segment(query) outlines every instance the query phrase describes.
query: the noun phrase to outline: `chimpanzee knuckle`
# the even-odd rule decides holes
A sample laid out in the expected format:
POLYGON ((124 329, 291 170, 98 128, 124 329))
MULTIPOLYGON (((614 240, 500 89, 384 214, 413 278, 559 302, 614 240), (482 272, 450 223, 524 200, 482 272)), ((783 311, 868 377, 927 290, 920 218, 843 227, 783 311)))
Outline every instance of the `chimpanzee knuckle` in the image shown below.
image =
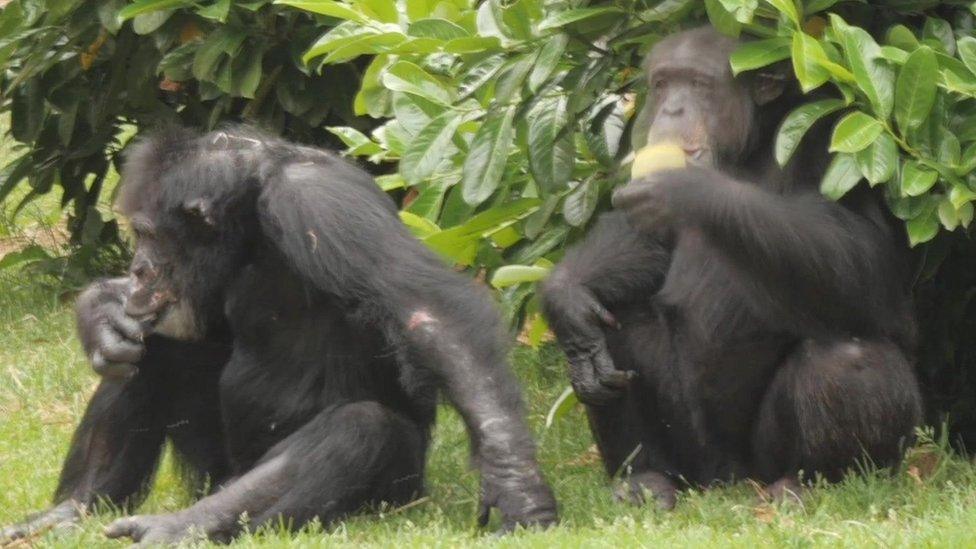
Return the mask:
POLYGON ((111 362, 105 359, 101 352, 97 352, 92 355, 91 361, 93 369, 97 374, 103 377, 122 380, 129 379, 138 373, 138 368, 131 364, 116 362, 111 362))
POLYGON ((140 322, 126 314, 120 304, 115 307, 106 311, 106 319, 116 331, 129 340, 138 341, 142 341, 145 333, 145 330, 140 322))
POLYGON ((104 347, 103 352, 106 359, 112 362, 131 363, 137 362, 143 357, 145 350, 143 346, 124 340, 119 340, 104 347))

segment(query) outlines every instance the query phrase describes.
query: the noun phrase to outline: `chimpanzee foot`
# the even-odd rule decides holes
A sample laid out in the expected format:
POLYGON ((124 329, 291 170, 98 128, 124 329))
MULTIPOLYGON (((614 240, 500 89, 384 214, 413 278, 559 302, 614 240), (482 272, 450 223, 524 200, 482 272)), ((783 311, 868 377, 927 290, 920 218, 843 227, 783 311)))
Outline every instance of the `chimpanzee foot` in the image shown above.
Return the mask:
POLYGON ((141 545, 169 545, 192 539, 204 540, 210 537, 207 529, 187 518, 181 513, 153 515, 139 515, 127 517, 114 521, 105 528, 104 533, 107 537, 114 539, 127 537, 141 545))
POLYGON ((616 500, 638 505, 646 504, 648 496, 653 497, 658 507, 663 510, 670 511, 675 507, 677 499, 677 486, 664 474, 654 471, 644 471, 630 474, 614 488, 614 496, 616 500))
POLYGON ((77 524, 86 512, 86 505, 74 500, 67 500, 45 511, 32 515, 21 523, 0 529, 0 546, 37 535, 48 530, 67 528, 77 524))
POLYGON ((554 525, 559 521, 555 499, 549 486, 540 478, 535 482, 527 482, 517 485, 510 483, 503 485, 484 483, 482 500, 479 512, 479 523, 482 527, 487 524, 491 508, 495 507, 500 511, 502 518, 502 532, 512 532, 516 527, 535 528, 546 528, 554 525))
POLYGON ((802 485, 796 477, 792 476, 787 476, 779 479, 766 487, 765 491, 770 500, 776 503, 782 503, 788 501, 799 502, 808 489, 802 485))

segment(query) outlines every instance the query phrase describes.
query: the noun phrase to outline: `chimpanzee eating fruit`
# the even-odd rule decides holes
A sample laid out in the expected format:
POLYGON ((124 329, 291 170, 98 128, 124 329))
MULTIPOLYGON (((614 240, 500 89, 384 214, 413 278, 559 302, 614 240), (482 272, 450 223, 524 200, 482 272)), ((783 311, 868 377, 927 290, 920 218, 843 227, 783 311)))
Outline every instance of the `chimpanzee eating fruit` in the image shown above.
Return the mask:
POLYGON ((492 507, 500 509, 504 527, 552 524, 556 519, 555 498, 539 470, 517 383, 508 366, 500 317, 488 292, 442 263, 403 227, 394 205, 368 174, 327 152, 291 144, 241 127, 202 135, 174 129, 133 145, 124 168, 118 207, 130 222, 137 243, 129 278, 98 283, 81 295, 78 307, 81 340, 103 378, 76 432, 60 480, 54 508, 5 531, 0 539, 12 539, 73 520, 97 501, 134 505, 148 486, 166 439, 198 478, 208 478, 215 489, 192 506, 174 513, 123 518, 109 525, 106 534, 147 543, 175 542, 193 535, 226 540, 239 532, 245 515, 253 527, 281 521, 296 527, 316 518, 326 524, 373 503, 404 504, 423 491, 425 459, 439 388, 459 411, 472 438, 473 457, 482 479, 482 522, 492 507))
POLYGON ((778 166, 773 155, 774 138, 784 117, 804 100, 786 70, 776 67, 733 77, 728 58, 739 43, 708 27, 675 34, 655 45, 646 62, 649 93, 647 142, 653 146, 672 141, 682 148, 689 165, 642 175, 617 191, 612 200, 618 211, 603 215, 586 239, 566 256, 543 286, 544 309, 569 362, 572 385, 584 404, 608 473, 626 472, 623 495, 639 502, 648 490, 665 509, 674 506, 679 479, 699 485, 749 476, 769 483, 774 497, 800 489, 799 477, 836 479, 863 457, 884 466, 898 461, 921 416, 920 396, 910 359, 915 339, 908 258, 904 257, 904 240, 871 190, 860 186, 835 203, 821 196, 818 187, 829 161, 830 122, 815 125, 785 169, 778 166))

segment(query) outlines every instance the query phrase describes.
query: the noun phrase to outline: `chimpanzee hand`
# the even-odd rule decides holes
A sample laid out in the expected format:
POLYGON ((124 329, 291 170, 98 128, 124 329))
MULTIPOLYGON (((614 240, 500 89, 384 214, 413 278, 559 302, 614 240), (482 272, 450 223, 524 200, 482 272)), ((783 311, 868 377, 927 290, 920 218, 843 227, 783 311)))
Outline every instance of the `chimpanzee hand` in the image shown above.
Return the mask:
POLYGON ((549 319, 557 319, 553 324, 553 329, 568 359, 570 381, 580 401, 593 405, 605 405, 619 398, 636 374, 630 371, 617 370, 607 348, 604 332, 604 328, 619 328, 617 321, 589 290, 581 286, 566 286, 547 292, 547 307, 550 311, 549 319))
POLYGON ((145 348, 142 340, 147 330, 142 323, 126 314, 124 310, 124 303, 129 291, 128 278, 119 278, 98 281, 89 286, 78 298, 76 306, 76 319, 79 336, 83 347, 92 364, 94 370, 100 375, 113 378, 128 379, 138 372, 134 365, 143 355, 145 348))
POLYGON ((614 192, 612 199, 613 206, 624 211, 632 225, 643 232, 658 232, 668 228, 676 222, 678 216, 685 213, 688 206, 694 198, 708 192, 708 183, 718 178, 716 172, 708 169, 694 166, 681 169, 656 171, 631 182, 614 192))

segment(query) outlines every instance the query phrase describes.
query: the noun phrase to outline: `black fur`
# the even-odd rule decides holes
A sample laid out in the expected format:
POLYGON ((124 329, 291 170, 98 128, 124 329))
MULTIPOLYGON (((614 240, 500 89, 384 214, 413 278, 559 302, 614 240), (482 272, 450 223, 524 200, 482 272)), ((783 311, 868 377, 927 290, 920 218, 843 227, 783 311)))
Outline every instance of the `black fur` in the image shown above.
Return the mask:
POLYGON ((177 131, 137 143, 126 162, 120 207, 140 228, 131 282, 111 281, 87 291, 78 305, 82 341, 107 376, 97 391, 77 432, 58 490, 58 499, 85 508, 99 498, 130 504, 150 478, 163 440, 168 436, 193 469, 219 483, 219 490, 187 509, 168 515, 123 518, 110 526, 107 534, 151 542, 180 540, 195 530, 218 540, 233 536, 245 511, 254 526, 284 519, 296 527, 316 517, 327 523, 373 502, 405 503, 422 491, 425 456, 435 412, 435 391, 441 388, 462 415, 471 435, 475 463, 482 475, 483 511, 499 507, 506 527, 554 522, 555 501, 538 468, 517 384, 508 367, 499 316, 488 292, 446 266, 403 228, 393 204, 365 173, 329 153, 280 141, 242 128, 199 136, 177 131), (132 378, 132 369, 118 366, 143 352, 123 311, 141 294, 145 305, 156 292, 163 292, 190 309, 190 342, 152 336, 132 378))
POLYGON ((588 407, 590 422, 609 474, 628 464, 633 492, 650 489, 664 507, 672 506, 678 477, 697 484, 750 476, 769 482, 820 473, 834 480, 865 455, 881 466, 896 463, 920 418, 920 397, 909 358, 914 344, 914 326, 903 246, 873 194, 859 188, 836 204, 819 195, 819 183, 828 162, 829 123, 816 127, 786 169, 779 169, 773 158, 773 139, 782 117, 802 100, 782 74, 745 75, 734 80, 726 62, 736 43, 708 28, 670 36, 651 53, 650 141, 673 139, 695 154, 688 168, 653 173, 618 190, 613 203, 623 211, 604 214, 583 243, 570 251, 543 287, 545 311, 569 359, 573 385, 588 407))

